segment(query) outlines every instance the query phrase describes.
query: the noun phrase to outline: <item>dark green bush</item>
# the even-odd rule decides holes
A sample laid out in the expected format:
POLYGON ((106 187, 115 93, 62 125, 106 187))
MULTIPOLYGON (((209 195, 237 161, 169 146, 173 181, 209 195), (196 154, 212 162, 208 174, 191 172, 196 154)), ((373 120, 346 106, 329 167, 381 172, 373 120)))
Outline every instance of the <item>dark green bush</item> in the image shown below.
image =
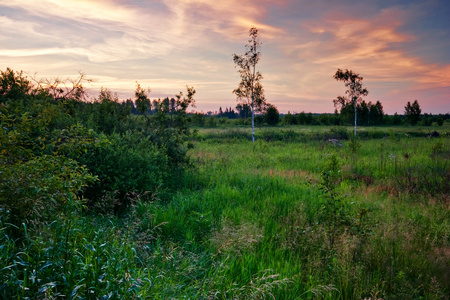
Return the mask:
POLYGON ((87 187, 84 193, 85 197, 88 198, 88 204, 92 205, 101 200, 103 195, 111 192, 115 192, 120 205, 126 204, 127 194, 134 192, 140 193, 149 192, 153 193, 160 187, 162 187, 169 174, 168 158, 165 153, 161 152, 151 140, 141 134, 129 132, 123 135, 113 134, 108 137, 109 142, 82 155, 79 159, 80 163, 86 165, 90 172, 98 177, 99 181, 94 184, 87 187))
POLYGON ((77 195, 81 190, 95 179, 85 168, 79 166, 77 162, 61 156, 45 156, 33 157, 26 161, 22 161, 12 165, 2 165, 0 168, 0 207, 7 213, 9 222, 18 225, 22 223, 37 223, 48 220, 52 220, 57 214, 62 213, 70 209, 72 201, 79 201, 77 195))

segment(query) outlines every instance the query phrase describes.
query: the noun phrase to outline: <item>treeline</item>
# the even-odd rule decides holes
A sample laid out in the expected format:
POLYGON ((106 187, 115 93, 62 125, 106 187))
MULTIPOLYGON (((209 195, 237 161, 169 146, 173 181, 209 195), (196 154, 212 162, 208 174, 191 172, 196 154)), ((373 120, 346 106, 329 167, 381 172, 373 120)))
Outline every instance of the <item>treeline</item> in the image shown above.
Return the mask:
MULTIPOLYGON (((444 114, 434 115, 425 113, 421 114, 420 106, 416 99, 412 104, 409 101, 405 107, 404 114, 400 115, 396 113, 393 115, 388 115, 384 113, 383 106, 379 100, 375 103, 363 101, 357 104, 357 126, 378 126, 382 125, 386 126, 409 125, 430 126, 434 124, 441 127, 447 119, 450 119, 450 114, 444 114)), ((322 114, 301 112, 293 114, 289 112, 283 115, 279 114, 275 106, 266 109, 255 117, 255 122, 258 126, 269 125, 354 125, 354 107, 352 103, 347 103, 341 106, 340 111, 336 109, 333 114, 327 113, 322 114)), ((238 125, 249 125, 251 121, 249 120, 250 108, 242 108, 242 105, 238 105, 235 112, 231 107, 223 111, 221 107, 216 115, 210 113, 206 114, 196 113, 190 115, 191 124, 202 127, 214 127, 220 124, 227 123, 232 123, 238 125)))
POLYGON ((9 68, 0 75, 0 221, 16 224, 40 224, 83 205, 92 210, 109 213, 123 211, 134 197, 143 198, 158 194, 158 199, 164 199, 182 184, 184 172, 189 163, 186 153, 188 149, 187 141, 190 137, 189 120, 186 110, 194 103, 195 89, 188 87, 186 94, 180 93, 171 99, 154 100, 149 107, 148 92, 137 85, 132 106, 129 101, 122 103, 114 93, 104 88, 93 101, 87 101, 83 85, 86 81, 83 74, 75 81, 36 81, 21 72, 15 72, 9 68), (131 113, 134 108, 137 115, 131 113))

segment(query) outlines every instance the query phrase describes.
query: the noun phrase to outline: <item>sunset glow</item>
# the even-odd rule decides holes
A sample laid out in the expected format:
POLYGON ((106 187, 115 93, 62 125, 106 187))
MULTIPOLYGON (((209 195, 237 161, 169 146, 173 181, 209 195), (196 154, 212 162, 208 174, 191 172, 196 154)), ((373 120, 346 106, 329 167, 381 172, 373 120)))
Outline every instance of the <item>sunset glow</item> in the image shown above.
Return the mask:
POLYGON ((345 87, 331 77, 338 68, 350 69, 364 77, 364 83, 369 91, 367 101, 381 101, 387 114, 403 113, 406 102, 418 100, 424 113, 450 113, 450 2, 443 0, 407 0, 351 1, 308 1, 233 0, 221 1, 195 0, 116 1, 110 0, 43 0, 39 1, 17 0, 0 0, 0 67, 3 71, 8 67, 46 78, 75 77, 80 70, 95 81, 89 88, 94 98, 102 87, 107 87, 124 99, 133 97, 136 81, 152 90, 151 98, 171 96, 185 89, 186 84, 196 88, 197 111, 216 111, 221 107, 235 107, 236 100, 232 92, 239 82, 239 77, 233 64, 232 53, 244 53, 250 26, 256 26, 260 31, 262 57, 258 67, 264 77, 263 84, 268 101, 278 107, 281 112, 334 112, 333 99, 344 93, 345 87))

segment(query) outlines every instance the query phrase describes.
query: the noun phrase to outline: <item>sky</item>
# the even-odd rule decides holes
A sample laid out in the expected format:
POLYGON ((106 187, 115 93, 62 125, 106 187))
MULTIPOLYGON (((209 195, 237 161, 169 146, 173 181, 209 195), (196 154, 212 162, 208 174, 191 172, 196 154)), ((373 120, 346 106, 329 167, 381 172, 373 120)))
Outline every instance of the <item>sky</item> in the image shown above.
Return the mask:
POLYGON ((75 78, 81 72, 94 81, 86 85, 92 97, 96 97, 102 87, 117 93, 120 99, 133 98, 137 81, 142 87, 151 89, 150 98, 164 98, 186 90, 186 85, 195 87, 196 110, 204 113, 237 106, 236 98, 232 91, 238 86, 240 79, 232 59, 233 54, 244 54, 249 30, 253 26, 259 29, 261 59, 257 67, 264 77, 262 82, 267 100, 283 113, 306 112, 322 113, 335 111, 332 100, 345 93, 345 85, 332 78, 338 68, 349 69, 363 77, 363 84, 369 91, 366 101, 380 101, 388 114, 403 114, 406 102, 418 100, 423 113, 450 113, 450 0, 220 0, 0 0, 0 69, 21 70, 37 78, 75 78))

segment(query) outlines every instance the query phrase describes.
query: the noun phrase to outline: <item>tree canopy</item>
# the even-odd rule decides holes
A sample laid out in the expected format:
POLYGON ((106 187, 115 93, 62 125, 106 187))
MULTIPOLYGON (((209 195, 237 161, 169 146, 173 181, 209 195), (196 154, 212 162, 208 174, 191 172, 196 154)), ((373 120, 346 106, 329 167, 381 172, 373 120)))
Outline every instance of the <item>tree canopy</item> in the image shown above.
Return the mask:
POLYGON ((408 101, 407 105, 405 107, 405 112, 406 122, 412 125, 416 125, 419 121, 420 119, 421 109, 419 104, 417 100, 415 100, 412 104, 408 101))

